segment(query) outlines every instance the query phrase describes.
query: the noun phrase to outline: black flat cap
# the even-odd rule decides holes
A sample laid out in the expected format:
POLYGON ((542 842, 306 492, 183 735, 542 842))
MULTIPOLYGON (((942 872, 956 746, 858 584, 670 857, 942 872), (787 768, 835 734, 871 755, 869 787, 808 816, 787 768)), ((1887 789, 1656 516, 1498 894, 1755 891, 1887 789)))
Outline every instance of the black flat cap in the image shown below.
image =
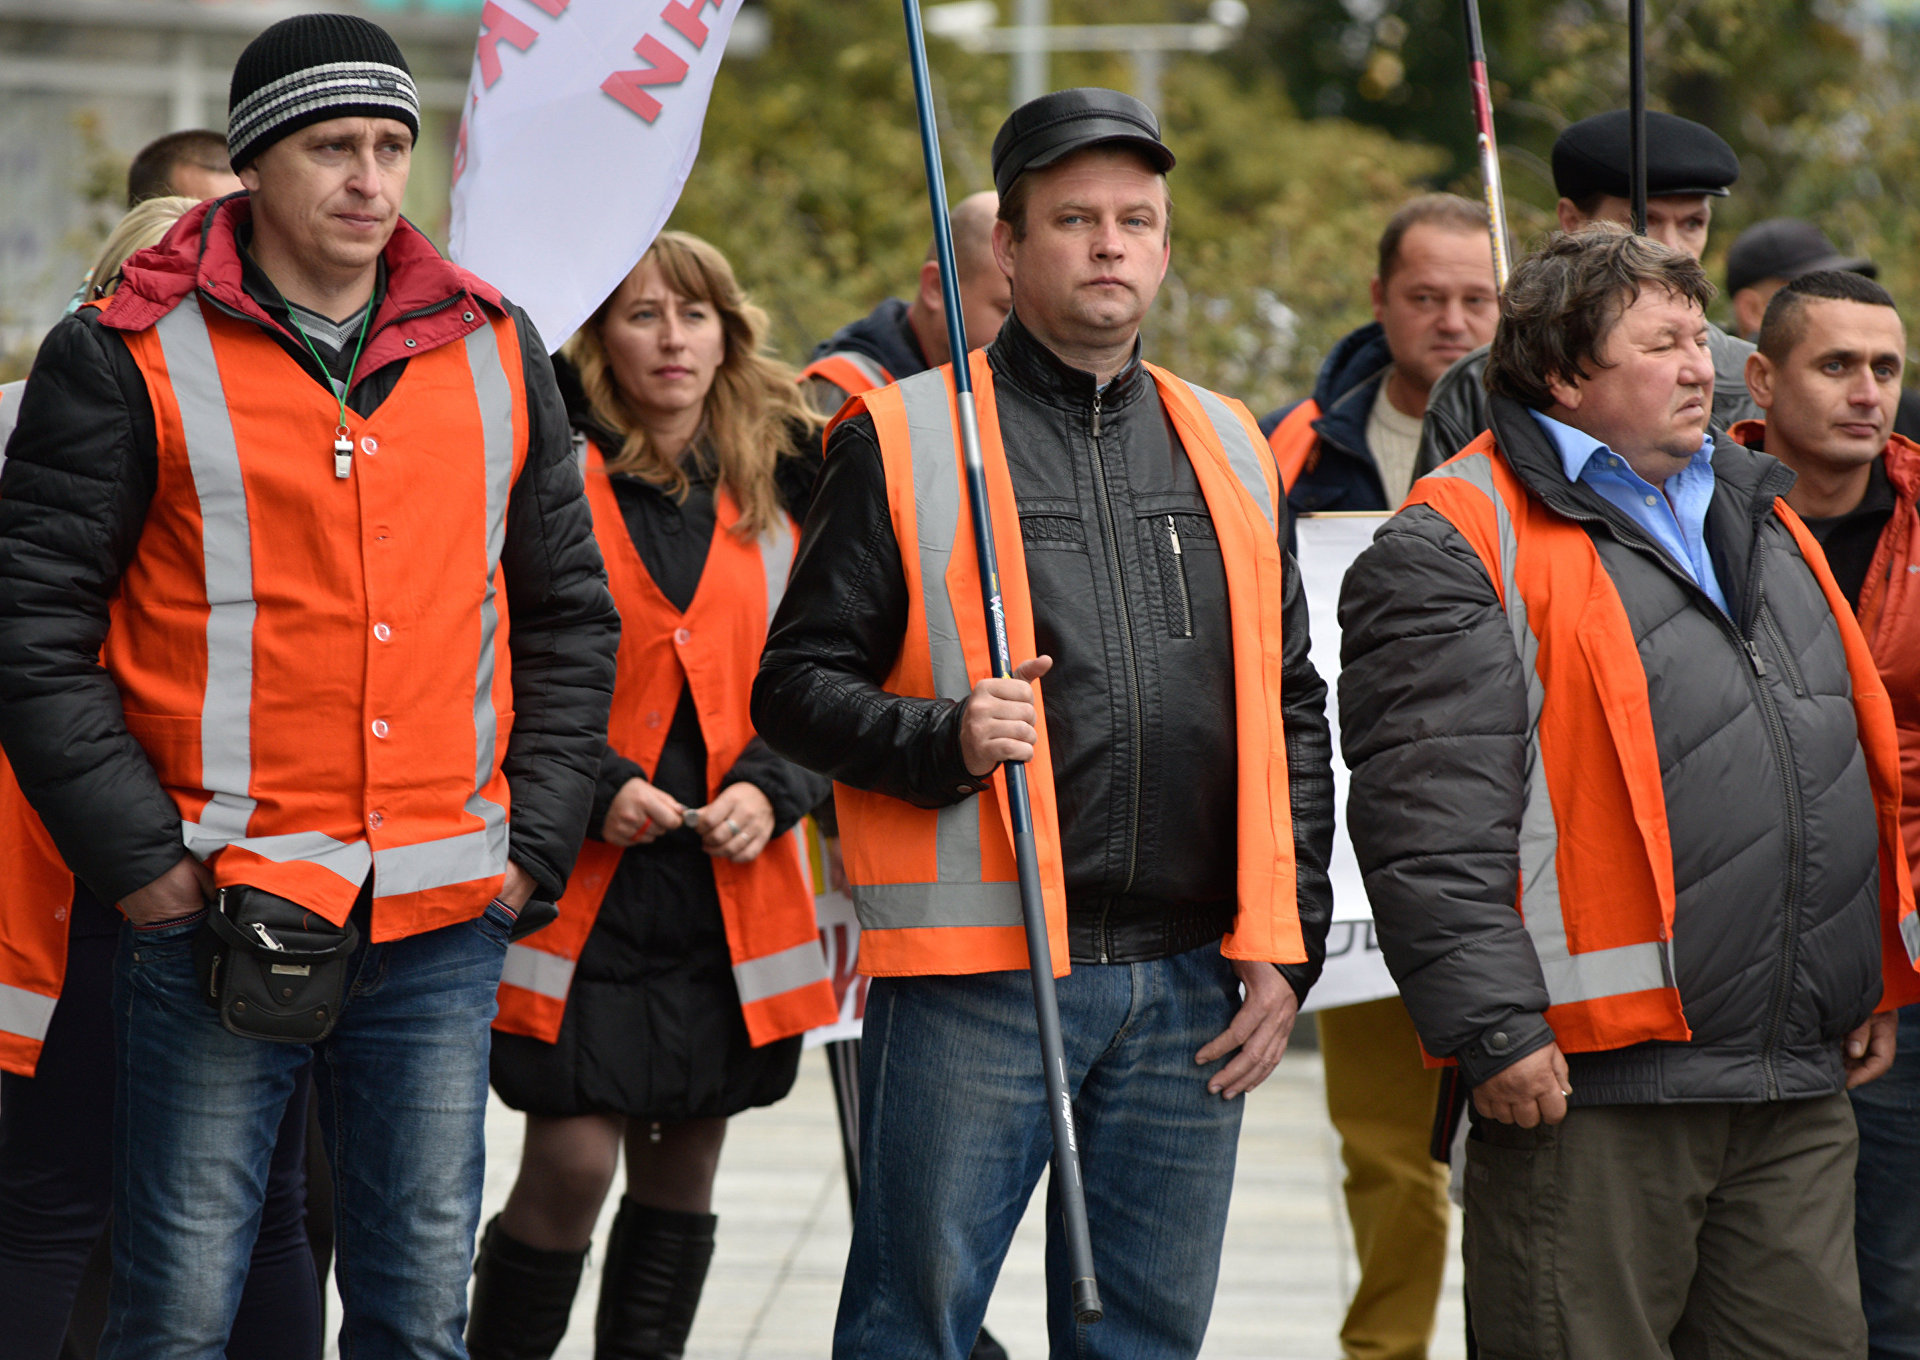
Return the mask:
MULTIPOLYGON (((1739 174, 1739 162, 1731 147, 1713 131, 1693 121, 1663 112, 1646 112, 1647 190, 1649 197, 1688 195, 1724 196, 1739 174)), ((1559 195, 1578 202, 1600 193, 1629 199, 1630 113, 1618 110, 1581 120, 1561 132, 1552 149, 1552 171, 1559 195)))
POLYGON ((1814 223, 1796 218, 1775 218, 1756 223, 1738 235, 1727 257, 1727 292, 1732 293, 1770 277, 1791 281, 1813 271, 1834 270, 1855 273, 1871 278, 1877 277, 1877 266, 1868 258, 1844 256, 1814 223))
POLYGON ((1021 172, 1050 165, 1072 152, 1099 144, 1124 144, 1139 151, 1161 174, 1175 166, 1174 154, 1161 142, 1157 119, 1148 105, 1124 93, 1099 87, 1083 87, 1049 93, 1020 106, 1006 120, 993 141, 991 159, 995 188, 1003 197, 1021 172))

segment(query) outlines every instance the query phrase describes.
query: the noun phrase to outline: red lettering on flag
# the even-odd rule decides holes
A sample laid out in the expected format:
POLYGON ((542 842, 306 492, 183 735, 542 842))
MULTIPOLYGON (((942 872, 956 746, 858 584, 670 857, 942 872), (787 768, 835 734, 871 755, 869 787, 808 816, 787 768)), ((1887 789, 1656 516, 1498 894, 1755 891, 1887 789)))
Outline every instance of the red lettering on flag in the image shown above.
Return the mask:
POLYGON ((600 89, 648 124, 654 122, 662 109, 661 102, 645 91, 646 86, 679 84, 689 71, 688 63, 669 49, 650 33, 633 48, 637 55, 652 65, 654 69, 615 72, 604 81, 600 89))
POLYGON ((492 0, 487 0, 482 12, 481 29, 477 50, 484 88, 491 89, 503 73, 497 48, 502 41, 524 53, 537 41, 538 35, 534 29, 504 10, 492 0))
POLYGON ((528 0, 553 18, 560 18, 572 0, 528 0))
POLYGON ((661 13, 661 18, 683 36, 697 49, 702 48, 709 34, 709 29, 699 16, 701 10, 711 7, 717 10, 721 0, 693 0, 691 7, 680 0, 672 0, 661 13))

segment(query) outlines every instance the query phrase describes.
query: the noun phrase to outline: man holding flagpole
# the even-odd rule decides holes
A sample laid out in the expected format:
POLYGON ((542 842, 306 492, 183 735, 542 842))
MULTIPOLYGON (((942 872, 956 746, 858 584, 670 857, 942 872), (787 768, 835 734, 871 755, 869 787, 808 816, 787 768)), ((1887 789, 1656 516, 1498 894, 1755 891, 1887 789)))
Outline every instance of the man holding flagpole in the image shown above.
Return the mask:
POLYGON ((1053 1353, 1191 1358, 1202 1344, 1217 1276, 1243 1095, 1274 1071, 1320 963, 1330 908, 1331 775, 1323 687, 1307 656, 1307 611, 1286 540, 1285 502, 1264 440, 1244 407, 1143 362, 1138 330, 1169 262, 1168 151, 1147 106, 1109 89, 1049 94, 1014 111, 994 141, 995 257, 1011 284, 1014 311, 990 347, 970 357, 1015 677, 987 680, 988 633, 961 489, 949 368, 863 395, 829 434, 829 456, 753 695, 756 727, 778 751, 833 776, 848 877, 862 918, 861 969, 872 975, 862 1067, 862 1188, 836 1332, 835 1357, 965 1356, 1023 1207, 1049 1157, 1049 1126, 1000 762, 1027 762, 1074 1108, 1105 1321, 1075 1330, 1058 1227, 1049 1232, 1053 1353))

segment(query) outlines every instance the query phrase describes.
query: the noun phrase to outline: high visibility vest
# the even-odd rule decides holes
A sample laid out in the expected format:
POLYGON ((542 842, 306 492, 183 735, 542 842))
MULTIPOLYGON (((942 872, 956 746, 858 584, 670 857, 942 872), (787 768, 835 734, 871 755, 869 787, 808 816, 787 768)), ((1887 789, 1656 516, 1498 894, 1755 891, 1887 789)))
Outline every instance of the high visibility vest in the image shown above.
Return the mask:
MULTIPOLYGON (((1585 528, 1552 512, 1526 489, 1487 431, 1449 462, 1414 484, 1407 505, 1426 504, 1453 524, 1479 556, 1504 609, 1526 681, 1529 699, 1528 778, 1520 829, 1520 912, 1542 969, 1551 1001, 1546 1017, 1563 1051, 1607 1051, 1650 1040, 1684 1041, 1691 1038, 1670 958, 1676 901, 1670 833, 1647 680, 1627 610, 1585 528)), ((1775 500, 1774 512, 1792 533, 1832 608, 1844 644, 1880 834, 1880 886, 1883 915, 1891 922, 1913 919, 1913 896, 1899 830, 1899 763, 1892 708, 1864 640, 1818 546, 1784 501, 1775 500)))
POLYGON ((70 909, 75 882, 40 820, 27 801, 6 760, 0 754, 0 863, 6 867, 0 878, 0 1070, 32 1077, 62 986, 66 967, 70 909))
POLYGON ((1284 491, 1290 493, 1302 475, 1318 465, 1319 436, 1312 424, 1322 415, 1316 401, 1310 398, 1297 404, 1277 426, 1267 440, 1278 470, 1284 491))
POLYGON ((461 340, 415 354, 391 395, 368 417, 347 410, 351 475, 335 476, 337 401, 254 322, 232 317, 191 293, 150 328, 122 335, 147 384, 157 428, 157 490, 116 601, 103 658, 120 691, 127 722, 180 811, 187 848, 206 862, 220 885, 253 884, 343 923, 371 870, 374 877, 372 939, 395 939, 478 916, 502 884, 508 858, 508 783, 500 768, 514 711, 500 560, 510 493, 527 455, 528 417, 518 334, 511 320, 489 312, 461 340))
MULTIPOLYGON (((732 531, 741 511, 724 485, 716 493, 716 526, 696 593, 683 613, 657 587, 633 543, 599 449, 586 445, 585 479, 595 530, 622 623, 608 741, 610 748, 654 772, 684 688, 691 693, 707 752, 707 798, 714 796, 754 735, 749 712, 751 689, 771 619, 791 570, 797 532, 784 515, 758 540, 744 540, 732 531)), ((711 857, 736 983, 750 1039, 757 1047, 834 1020, 838 1015, 817 930, 804 842, 798 827, 774 839, 747 865, 711 857)), ((557 1039, 573 974, 624 850, 603 841, 585 841, 554 923, 508 949, 495 1027, 552 1042, 557 1039)))
MULTIPOLYGON (((1201 485, 1225 561, 1232 629, 1238 762, 1236 919, 1222 946, 1228 958, 1294 963, 1306 958, 1297 909, 1289 789, 1281 706, 1284 564, 1277 537, 1282 496, 1256 424, 1241 405, 1147 366, 1201 485)), ((861 922, 860 970, 870 975, 959 974, 1025 968, 1027 955, 1003 768, 987 791, 941 809, 923 809, 883 795, 838 784, 835 795, 844 861, 861 922)), ((961 701, 993 670, 964 474, 956 449, 957 409, 949 365, 850 401, 840 420, 864 409, 871 415, 883 460, 892 521, 905 576, 909 610, 903 644, 883 688, 900 695, 961 701)), ((1009 646, 1016 660, 1035 655, 1034 622, 1018 515, 997 416, 993 373, 983 350, 970 356, 1009 646)), ((1028 770, 1041 881, 1056 976, 1068 971, 1062 853, 1042 683, 1036 686, 1038 742, 1028 770)))
POLYGON ((801 379, 818 378, 830 383, 852 397, 886 386, 894 381, 893 376, 880 364, 868 356, 854 351, 835 351, 812 361, 802 370, 801 379))

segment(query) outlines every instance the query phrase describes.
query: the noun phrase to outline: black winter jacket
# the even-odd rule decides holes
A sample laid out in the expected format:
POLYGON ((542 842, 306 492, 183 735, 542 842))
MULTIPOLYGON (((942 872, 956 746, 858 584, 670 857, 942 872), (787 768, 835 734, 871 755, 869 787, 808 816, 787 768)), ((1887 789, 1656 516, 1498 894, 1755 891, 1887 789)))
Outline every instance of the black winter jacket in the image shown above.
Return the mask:
MULTIPOLYGON (((1772 503, 1794 480, 1779 462, 1731 443, 1716 444, 1706 539, 1731 618, 1629 520, 1587 487, 1567 482, 1557 451, 1523 407, 1496 396, 1491 415, 1500 450, 1535 497, 1587 529, 1625 608, 1646 673, 1671 838, 1677 900, 1671 961, 1693 1039, 1569 1056, 1575 1104, 1755 1101, 1821 1096, 1842 1090, 1841 1037, 1871 1014, 1881 992, 1876 823, 1840 634, 1827 600, 1772 503)), ((1528 698, 1512 635, 1485 567, 1459 532, 1432 508, 1415 505, 1392 518, 1348 573, 1342 593, 1341 733, 1352 780, 1347 818, 1388 963, 1428 1050, 1459 1059, 1468 1080, 1478 1083, 1551 1040, 1541 966, 1518 913, 1518 834, 1527 779, 1528 698)))
MULTIPOLYGON (((1489 348, 1482 346, 1459 359, 1433 384, 1413 474, 1417 479, 1454 456, 1489 426, 1488 399, 1484 378, 1489 348)), ((1710 427, 1717 444, 1725 442, 1725 432, 1741 420, 1764 419, 1764 413, 1754 404, 1744 382, 1745 362, 1756 347, 1708 322, 1707 339, 1714 370, 1713 406, 1710 427)))
MULTIPOLYGON (((97 310, 86 308, 58 323, 39 351, 0 480, 0 739, 20 781, 69 866, 101 901, 116 902, 170 869, 184 854, 180 817, 125 723, 118 691, 98 660, 120 576, 136 551, 157 478, 156 424, 145 382, 119 333, 101 324, 97 310)), ((529 413, 528 456, 510 496, 501 561, 510 613, 515 721, 502 762, 511 790, 510 856, 537 882, 536 898, 558 898, 582 840, 605 734, 618 630, 562 406, 543 345, 526 314, 508 305, 520 337, 529 413)), ((368 415, 392 393, 408 366, 400 358, 365 375, 347 394, 350 408, 368 415)), ((372 334, 459 303, 456 292, 398 315, 378 298, 372 334)), ((317 382, 328 385, 322 371, 295 335, 276 325, 264 329, 317 382)), ((248 277, 245 292, 278 318, 285 310, 262 278, 248 277)), ((201 286, 201 305, 242 315, 201 286)), ((203 252, 217 213, 207 212, 198 246, 203 252)), ((399 296, 410 282, 397 272, 388 285, 399 296)))
MULTIPOLYGON (((1377 512, 1390 509, 1381 474, 1366 438, 1367 423, 1377 394, 1393 360, 1381 323, 1371 322, 1348 334, 1335 346, 1321 368, 1312 397, 1321 411, 1312 424, 1319 440, 1317 456, 1301 474, 1288 495, 1289 508, 1296 514, 1359 511, 1377 512)), ((1299 403, 1293 403, 1272 412, 1260 421, 1260 428, 1268 437, 1299 403)))
MULTIPOLYGON (((1013 318, 987 351, 1022 530, 1039 650, 1055 659, 1044 686, 1062 833, 1071 956, 1077 962, 1123 962, 1160 957, 1216 940, 1231 926, 1235 894, 1236 743, 1225 572, 1200 486, 1160 403, 1152 378, 1136 360, 1098 392, 1091 374, 1065 365, 1013 318)), ((836 428, 787 594, 775 620, 754 694, 755 725, 778 751, 839 780, 926 807, 948 806, 986 786, 967 771, 958 751, 961 704, 893 695, 880 688, 898 653, 907 620, 906 590, 872 421, 863 415, 836 428)), ((1331 769, 1323 686, 1309 661, 1306 607, 1292 558, 1287 559, 1285 723, 1299 879, 1298 906, 1312 961, 1282 970, 1302 998, 1318 974, 1330 910, 1331 769)))

